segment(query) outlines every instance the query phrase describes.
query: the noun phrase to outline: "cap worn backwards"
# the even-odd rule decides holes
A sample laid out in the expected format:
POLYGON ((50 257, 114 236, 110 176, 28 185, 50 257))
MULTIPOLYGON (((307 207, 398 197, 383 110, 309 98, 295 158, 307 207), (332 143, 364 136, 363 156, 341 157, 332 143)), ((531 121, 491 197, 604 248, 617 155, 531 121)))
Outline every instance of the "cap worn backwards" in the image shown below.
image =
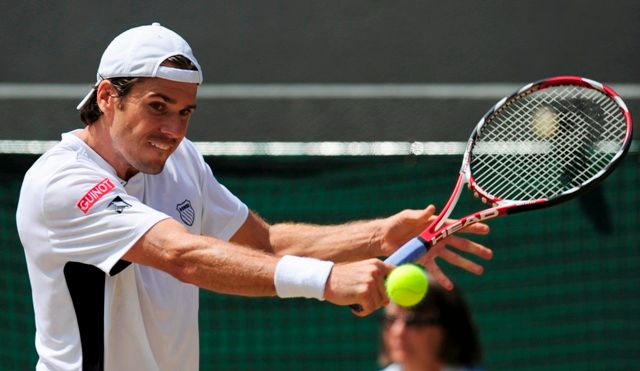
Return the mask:
POLYGON ((105 79, 120 77, 157 77, 180 82, 201 84, 203 80, 201 69, 189 45, 181 36, 157 23, 133 28, 117 36, 109 45, 103 53, 97 73, 97 81, 95 86, 80 103, 77 107, 79 111, 91 97, 98 84, 105 79), (197 67, 197 71, 180 69, 161 65, 167 58, 175 55, 181 55, 187 58, 197 67))

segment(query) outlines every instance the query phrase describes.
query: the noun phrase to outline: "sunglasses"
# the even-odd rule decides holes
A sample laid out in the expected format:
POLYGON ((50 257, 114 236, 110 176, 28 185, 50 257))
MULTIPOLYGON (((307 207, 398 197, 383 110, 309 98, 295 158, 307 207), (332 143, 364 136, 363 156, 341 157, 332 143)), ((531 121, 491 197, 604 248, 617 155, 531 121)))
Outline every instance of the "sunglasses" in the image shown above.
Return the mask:
POLYGON ((406 326, 413 327, 422 327, 435 325, 440 324, 440 319, 436 318, 431 315, 423 315, 412 313, 408 313, 410 314, 404 316, 384 315, 382 318, 382 322, 384 326, 390 326, 397 321, 403 321, 406 326))

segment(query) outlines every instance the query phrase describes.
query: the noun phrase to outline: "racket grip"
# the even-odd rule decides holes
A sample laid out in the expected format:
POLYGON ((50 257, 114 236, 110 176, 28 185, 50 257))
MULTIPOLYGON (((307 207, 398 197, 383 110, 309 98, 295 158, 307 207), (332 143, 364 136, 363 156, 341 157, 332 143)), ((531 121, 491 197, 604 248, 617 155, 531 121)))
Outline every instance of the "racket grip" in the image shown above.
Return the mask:
MULTIPOLYGON (((415 237, 403 245, 385 260, 385 262, 392 264, 396 266, 407 263, 414 262, 427 252, 427 244, 421 237, 415 237)), ((364 309, 358 304, 353 304, 349 307, 356 312, 362 311, 364 309)))
POLYGON ((413 262, 420 258, 423 255, 427 253, 427 243, 423 239, 419 237, 415 237, 403 245, 385 260, 385 262, 392 264, 396 266, 407 263, 413 262))

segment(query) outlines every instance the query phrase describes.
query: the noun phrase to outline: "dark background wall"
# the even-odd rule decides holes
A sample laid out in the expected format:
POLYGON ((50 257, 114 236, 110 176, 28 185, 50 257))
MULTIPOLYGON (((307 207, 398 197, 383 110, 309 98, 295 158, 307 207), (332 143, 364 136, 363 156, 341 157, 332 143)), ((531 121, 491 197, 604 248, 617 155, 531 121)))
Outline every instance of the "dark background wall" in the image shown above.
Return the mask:
MULTIPOLYGON (((582 75, 614 85, 639 82, 638 55, 640 1, 554 0, 520 1, 319 1, 225 1, 145 2, 115 1, 97 3, 76 1, 54 2, 29 0, 4 7, 0 39, 6 53, 0 75, 0 82, 86 84, 87 89, 94 81, 100 54, 113 37, 127 28, 157 21, 183 35, 191 44, 204 70, 205 84, 329 83, 333 84, 432 83, 523 83, 552 75, 569 74, 582 75)), ((195 140, 301 141, 322 140, 465 140, 472 125, 497 98, 491 97, 473 100, 459 99, 201 99, 189 136, 195 140)), ((59 139, 59 132, 81 126, 74 108, 85 90, 80 89, 76 98, 46 99, 0 99, 1 139, 59 139)), ((626 100, 633 112, 640 102, 635 98, 626 100)))

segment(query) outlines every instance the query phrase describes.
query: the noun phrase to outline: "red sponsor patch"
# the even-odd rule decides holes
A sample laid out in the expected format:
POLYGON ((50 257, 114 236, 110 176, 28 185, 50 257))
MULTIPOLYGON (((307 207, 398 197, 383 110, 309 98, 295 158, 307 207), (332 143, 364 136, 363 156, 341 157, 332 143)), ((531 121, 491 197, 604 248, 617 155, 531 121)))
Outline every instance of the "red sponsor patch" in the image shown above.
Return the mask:
POLYGON ((97 184, 90 190, 77 202, 76 206, 86 214, 96 202, 106 194, 116 187, 110 180, 109 178, 105 178, 97 184))

